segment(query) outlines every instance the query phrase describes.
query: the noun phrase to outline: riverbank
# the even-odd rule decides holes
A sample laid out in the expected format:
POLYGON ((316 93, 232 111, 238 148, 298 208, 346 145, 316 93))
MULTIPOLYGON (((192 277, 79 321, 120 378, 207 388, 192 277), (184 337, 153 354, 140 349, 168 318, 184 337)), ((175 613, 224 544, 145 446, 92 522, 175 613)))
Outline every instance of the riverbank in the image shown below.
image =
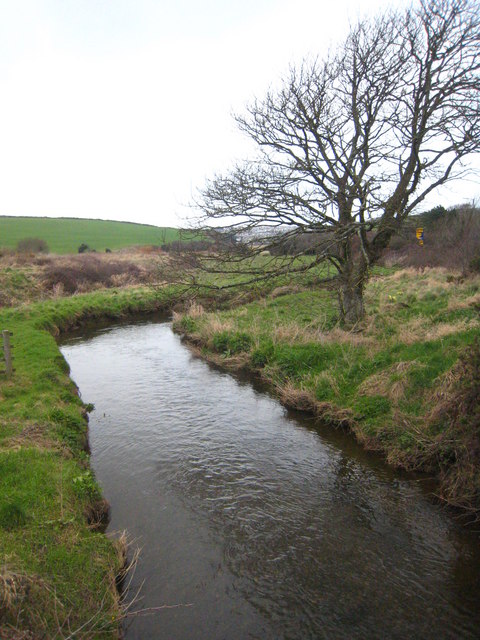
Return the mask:
POLYGON ((0 374, 0 573, 0 635, 1 639, 74 638, 118 637, 120 621, 124 612, 116 587, 116 581, 125 561, 125 540, 108 539, 102 532, 108 509, 89 466, 87 414, 89 407, 84 405, 69 375, 69 367, 59 352, 54 336, 96 318, 116 320, 134 314, 166 309, 171 300, 172 289, 120 289, 109 292, 98 292, 0 310, 1 328, 12 332, 11 342, 14 356, 14 374, 8 381, 4 372, 0 374))
MULTIPOLYGON (((232 308, 210 313, 194 302, 187 312, 175 316, 175 326, 206 358, 228 368, 247 368, 267 381, 286 405, 314 413, 321 419, 350 429, 364 446, 381 451, 391 464, 439 475, 442 500, 471 512, 479 509, 478 387, 480 359, 474 346, 479 335, 480 277, 465 278, 433 270, 387 272, 370 280, 366 296, 368 319, 361 332, 345 332, 337 325, 335 293, 298 283, 268 291, 247 292, 243 299, 259 298, 255 302, 241 303, 241 293, 233 300, 211 297, 209 304, 232 308)), ((2 308, 0 312, 1 328, 11 330, 15 371, 11 380, 0 374, 0 632, 2 638, 72 637, 83 638, 117 637, 123 612, 115 584, 124 562, 124 545, 108 539, 102 532, 106 506, 90 469, 87 442, 87 410, 68 375, 68 366, 59 352, 54 336, 92 320, 115 320, 135 314, 170 308, 182 296, 173 287, 139 288, 126 287, 2 308)))
POLYGON ((464 277, 439 269, 406 269, 372 278, 366 289, 367 321, 358 331, 344 331, 336 322, 336 297, 332 291, 295 288, 279 288, 261 300, 228 311, 209 313, 194 304, 187 313, 175 316, 175 326, 202 356, 226 368, 248 370, 257 374, 271 386, 285 405, 313 413, 320 419, 349 429, 365 447, 381 452, 390 464, 407 469, 422 470, 439 478, 439 499, 472 515, 480 510, 480 463, 479 404, 480 357, 478 343, 480 332, 480 276, 464 277))
MULTIPOLYGON (((112 321, 183 305, 189 289, 161 284, 165 260, 156 261, 131 252, 128 256, 78 256, 56 257, 7 255, 0 266, 0 329, 10 331, 15 370, 11 379, 6 378, 3 362, 0 363, 0 558, 0 635, 1 639, 71 638, 117 638, 125 609, 115 586, 125 561, 125 540, 108 540, 103 533, 108 508, 90 468, 88 446, 88 411, 69 376, 68 366, 59 352, 55 339, 60 333, 83 327, 85 323, 112 321)), ((232 300, 256 298, 274 284, 268 282, 266 287, 224 292, 207 291, 208 304, 232 304, 232 300)))

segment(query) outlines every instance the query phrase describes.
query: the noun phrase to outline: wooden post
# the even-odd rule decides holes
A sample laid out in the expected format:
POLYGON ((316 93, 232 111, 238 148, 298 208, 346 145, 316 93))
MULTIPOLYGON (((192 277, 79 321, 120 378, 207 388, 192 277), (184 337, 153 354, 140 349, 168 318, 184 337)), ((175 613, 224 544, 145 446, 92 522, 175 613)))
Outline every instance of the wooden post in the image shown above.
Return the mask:
POLYGON ((7 378, 10 378, 13 370, 12 365, 12 360, 10 342, 10 333, 7 329, 2 331, 3 341, 3 348, 6 367, 6 374, 7 378))

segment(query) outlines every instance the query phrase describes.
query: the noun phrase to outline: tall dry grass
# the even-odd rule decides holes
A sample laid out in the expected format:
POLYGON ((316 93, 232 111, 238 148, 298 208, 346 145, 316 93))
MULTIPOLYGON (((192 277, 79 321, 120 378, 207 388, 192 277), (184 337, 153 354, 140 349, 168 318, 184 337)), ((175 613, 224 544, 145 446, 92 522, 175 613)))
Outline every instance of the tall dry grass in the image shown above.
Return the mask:
POLYGON ((169 259, 164 256, 150 256, 138 252, 107 254, 94 253, 62 256, 56 255, 41 255, 19 254, 9 251, 0 255, 0 306, 11 306, 25 302, 30 302, 41 299, 87 292, 102 288, 106 288, 153 284, 159 281, 164 264, 169 259))

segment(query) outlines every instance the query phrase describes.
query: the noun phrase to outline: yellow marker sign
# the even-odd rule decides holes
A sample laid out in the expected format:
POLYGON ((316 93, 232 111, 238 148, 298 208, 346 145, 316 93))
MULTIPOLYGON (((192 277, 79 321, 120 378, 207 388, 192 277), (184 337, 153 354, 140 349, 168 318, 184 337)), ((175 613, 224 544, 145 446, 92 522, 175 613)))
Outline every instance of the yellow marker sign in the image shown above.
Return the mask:
POLYGON ((419 241, 420 246, 423 246, 424 244, 424 229, 422 228, 417 228, 416 231, 416 236, 419 241))

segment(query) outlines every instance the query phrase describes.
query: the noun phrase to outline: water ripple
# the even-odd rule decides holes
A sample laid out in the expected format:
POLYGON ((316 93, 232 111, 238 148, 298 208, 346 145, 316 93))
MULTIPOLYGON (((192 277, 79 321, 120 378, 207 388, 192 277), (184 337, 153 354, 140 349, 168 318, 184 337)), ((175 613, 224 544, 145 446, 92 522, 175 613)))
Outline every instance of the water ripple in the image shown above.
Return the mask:
POLYGON ((166 324, 118 328, 62 348, 85 400, 97 406, 89 424, 94 468, 113 509, 112 529, 126 528, 142 543, 143 551, 134 586, 145 580, 143 607, 192 602, 196 606, 165 611, 159 616, 135 620, 125 638, 288 639, 475 638, 480 637, 479 584, 480 555, 476 535, 462 531, 448 516, 428 500, 415 480, 395 475, 373 456, 367 456, 340 435, 324 437, 307 422, 294 421, 277 402, 192 357, 166 324))

